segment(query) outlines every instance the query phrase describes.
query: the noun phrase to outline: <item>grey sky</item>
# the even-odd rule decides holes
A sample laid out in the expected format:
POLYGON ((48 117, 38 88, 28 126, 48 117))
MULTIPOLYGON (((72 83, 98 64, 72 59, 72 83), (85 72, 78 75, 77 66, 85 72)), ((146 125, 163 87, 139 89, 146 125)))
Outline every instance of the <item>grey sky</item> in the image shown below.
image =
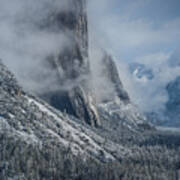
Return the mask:
MULTIPOLYGON (((87 0, 88 4, 89 29, 90 35, 93 40, 94 44, 107 49, 116 59, 117 64, 119 64, 120 74, 122 80, 125 87, 128 91, 133 101, 146 110, 163 106, 167 100, 167 95, 163 90, 168 83, 180 75, 180 69, 176 68, 168 67, 168 61, 179 60, 180 32, 180 4, 179 0, 87 0), (136 61, 143 63, 152 68, 156 78, 152 82, 144 83, 137 82, 128 73, 127 69, 127 64, 136 61)), ((64 46, 70 44, 68 39, 62 32, 56 33, 42 32, 33 25, 41 21, 50 12, 63 10, 67 8, 65 1, 53 0, 52 1, 46 0, 0 0, 0 50, 1 58, 14 69, 21 80, 26 82, 29 86, 33 87, 37 85, 32 84, 25 80, 24 75, 22 78, 22 71, 29 78, 28 74, 35 74, 30 71, 36 69, 36 64, 42 62, 49 54, 53 54, 62 49, 64 46)))
POLYGON ((89 1, 90 22, 91 32, 100 45, 101 46, 106 48, 109 52, 115 56, 117 64, 119 64, 120 74, 121 78, 133 101, 144 111, 150 111, 164 108, 164 106, 168 99, 167 93, 165 90, 166 85, 180 75, 180 67, 169 67, 169 61, 174 61, 174 59, 180 62, 179 52, 180 46, 180 0, 97 0, 89 1), (155 77, 151 82, 140 82, 130 75, 128 71, 127 64, 133 62, 138 62, 144 64, 153 70, 155 77))
POLYGON ((149 53, 155 53, 158 51, 169 52, 174 50, 179 47, 180 37, 180 10, 179 12, 180 5, 180 1, 176 0, 114 0, 110 1, 106 0, 99 0, 99 5, 94 9, 96 1, 92 0, 90 8, 91 14, 92 14, 91 18, 97 20, 93 23, 99 33, 99 37, 100 41, 103 41, 102 44, 106 44, 107 48, 112 50, 115 55, 119 58, 124 59, 124 61, 132 61, 134 57, 140 56, 149 53))
POLYGON ((115 4, 114 2, 115 7, 115 11, 120 14, 126 14, 126 12, 128 9, 130 5, 128 4, 134 4, 134 8, 131 9, 132 16, 135 18, 140 18, 142 17, 152 19, 155 21, 161 20, 165 21, 168 19, 178 18, 180 15, 179 6, 180 8, 180 1, 178 0, 128 0, 124 1, 120 0, 115 0, 115 4))

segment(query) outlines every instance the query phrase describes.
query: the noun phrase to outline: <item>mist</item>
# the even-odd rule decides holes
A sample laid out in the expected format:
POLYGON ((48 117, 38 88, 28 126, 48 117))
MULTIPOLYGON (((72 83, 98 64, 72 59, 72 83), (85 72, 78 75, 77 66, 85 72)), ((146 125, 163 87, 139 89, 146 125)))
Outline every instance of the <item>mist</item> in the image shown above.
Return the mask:
MULTIPOLYGON (((20 0, 14 0, 12 3, 6 0, 2 0, 0 3, 0 57, 9 69, 14 73, 20 84, 26 90, 38 94, 46 93, 46 91, 66 90, 72 88, 84 79, 90 77, 81 76, 75 80, 71 81, 67 79, 64 84, 56 83, 60 81, 57 77, 56 72, 52 72, 50 68, 47 67, 46 59, 52 56, 55 58, 67 47, 71 46, 72 42, 71 37, 71 32, 65 32, 54 24, 52 26, 46 25, 50 19, 51 15, 62 12, 72 11, 74 10, 70 2, 72 1, 62 0, 26 0, 28 1, 20 0)), ((89 55, 91 70, 91 81, 89 85, 96 94, 97 101, 101 103, 102 99, 113 97, 115 91, 112 84, 104 77, 103 72, 102 59, 104 55, 103 48, 96 40, 96 34, 94 27, 91 32, 91 24, 89 27, 89 55)), ((94 19, 89 18, 89 24, 93 23, 94 19)), ((59 72, 63 75, 63 71, 59 66, 59 72)), ((88 4, 88 10, 90 5, 88 4)))
POLYGON ((180 66, 176 65, 177 66, 170 66, 170 65, 176 57, 177 58, 179 59, 179 55, 178 57, 175 56, 177 55, 173 53, 162 54, 164 53, 159 53, 155 54, 152 54, 144 56, 136 60, 137 63, 144 64, 147 68, 151 69, 154 77, 151 79, 138 79, 136 75, 131 74, 130 73, 129 78, 133 87, 127 89, 134 89, 132 90, 136 94, 132 94, 133 92, 129 92, 132 96, 133 101, 135 101, 143 111, 147 112, 151 111, 155 112, 160 111, 164 111, 166 107, 166 103, 168 102, 168 94, 166 88, 169 83, 174 81, 179 75, 180 77, 180 66))
POLYGON ((0 0, 0 27, 1 25, 0 34, 0 57, 3 61, 15 75, 19 82, 26 90, 36 92, 42 91, 46 91, 47 87, 56 88, 56 78, 55 74, 48 72, 48 68, 46 68, 45 59, 50 56, 54 55, 55 56, 59 53, 66 47, 70 45, 70 39, 68 35, 62 31, 56 31, 54 27, 54 29, 42 28, 43 23, 46 23, 47 18, 53 13, 57 12, 66 11, 71 11, 71 7, 67 2, 69 1, 49 0, 26 0, 28 1, 20 0, 14 0, 10 2, 9 0, 0 0), (44 76, 43 83, 39 83, 40 80, 40 76, 44 76))
POLYGON ((101 46, 100 47, 96 41, 95 36, 92 34, 90 34, 89 41, 89 59, 91 63, 90 62, 91 78, 90 85, 96 97, 96 102, 99 103, 103 102, 105 100, 112 100, 116 95, 116 91, 113 84, 108 78, 106 75, 107 68, 103 61, 106 52, 105 51, 101 46))
MULTIPOLYGON (((161 0, 154 4, 151 0, 137 0, 133 1, 129 0, 127 2, 114 0, 110 1, 106 0, 100 0, 98 1, 92 0, 88 2, 89 46, 89 51, 92 75, 92 85, 99 101, 107 96, 109 97, 113 96, 114 90, 111 83, 103 76, 103 68, 101 60, 103 55, 103 49, 113 56, 118 66, 120 77, 133 102, 139 106, 141 110, 145 112, 159 109, 163 110, 168 99, 168 95, 165 89, 168 83, 180 76, 179 61, 180 56, 179 52, 180 32, 180 15, 176 13, 167 14, 162 3, 162 11, 160 7, 153 15, 147 8, 156 9, 161 0), (143 64, 152 70, 155 78, 150 81, 140 81, 129 72, 129 63, 137 62, 143 64), (156 21, 153 17, 156 16, 156 21)), ((71 44, 70 32, 66 33, 56 28, 41 28, 51 14, 63 11, 74 11, 68 1, 52 0, 14 0, 10 2, 9 0, 0 0, 0 57, 3 61, 15 75, 20 83, 26 90, 37 93, 51 89, 60 89, 59 84, 57 85, 56 74, 51 73, 46 66, 45 59, 50 56, 55 56, 71 44), (43 79, 43 84, 39 82, 43 79)), ((68 82, 64 85, 60 87, 64 89, 70 88, 81 80, 82 77, 75 82, 68 82)), ((168 1, 171 5, 173 10, 173 4, 168 1)))
POLYGON ((129 1, 115 0, 110 1, 106 0, 101 0, 97 1, 93 0, 89 2, 89 11, 90 27, 91 33, 95 35, 96 42, 103 48, 113 55, 117 65, 118 65, 120 77, 126 90, 127 90, 133 103, 137 104, 143 112, 160 111, 164 111, 168 99, 168 95, 166 89, 167 84, 177 78, 180 74, 179 62, 180 55, 178 50, 180 46, 180 15, 177 9, 179 2, 177 1, 172 1, 168 0, 165 2, 161 0, 156 1, 146 0, 127 0, 129 1), (129 64, 133 63, 137 62, 144 65, 153 71, 154 79, 149 81, 141 81, 132 75, 129 70, 129 64))

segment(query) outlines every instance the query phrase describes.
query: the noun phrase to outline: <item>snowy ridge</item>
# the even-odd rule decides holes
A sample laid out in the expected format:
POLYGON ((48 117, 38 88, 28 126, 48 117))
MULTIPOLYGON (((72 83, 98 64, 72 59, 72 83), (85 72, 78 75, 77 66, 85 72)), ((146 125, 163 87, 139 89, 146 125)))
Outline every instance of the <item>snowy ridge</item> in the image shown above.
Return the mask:
MULTIPOLYGON (((36 98, 36 100, 31 97, 26 96, 27 99, 30 104, 35 104, 38 108, 49 116, 52 117, 54 122, 58 123, 61 128, 62 134, 66 136, 64 141, 67 141, 64 145, 68 145, 69 147, 69 143, 68 141, 71 141, 72 151, 76 154, 80 152, 83 153, 93 154, 98 157, 101 154, 104 158, 108 160, 112 160, 118 158, 122 158, 120 157, 131 153, 129 150, 117 144, 113 143, 109 141, 105 142, 106 140, 103 138, 97 135, 89 129, 87 129, 81 125, 69 119, 71 118, 67 114, 63 114, 50 106, 46 103, 36 98), (117 155, 112 155, 112 152, 117 155)), ((52 132, 50 132, 54 134, 56 133, 52 132)))
POLYGON ((81 154, 90 156, 97 159, 104 161, 114 160, 118 158, 122 158, 126 154, 131 152, 123 147, 114 143, 106 141, 105 139, 97 135, 89 129, 87 129, 81 125, 71 120, 68 115, 60 112, 51 107, 46 103, 39 99, 29 95, 24 94, 15 98, 23 102, 23 104, 19 103, 20 106, 24 106, 26 103, 26 108, 22 107, 17 107, 19 108, 18 115, 14 112, 8 113, 8 119, 4 118, 1 122, 1 126, 4 131, 11 132, 11 136, 18 138, 28 143, 37 144, 42 144, 44 140, 47 141, 54 141, 61 146, 68 148, 70 147, 71 151, 76 155, 81 154), (27 120, 22 118, 22 121, 19 121, 18 116, 27 116, 31 112, 31 118, 26 123, 22 122, 27 120), (16 127, 12 127, 11 122, 16 120, 16 127))
POLYGON ((118 120, 126 126, 129 130, 134 131, 138 130, 140 126, 147 123, 145 116, 142 116, 144 115, 140 113, 136 106, 131 103, 126 104, 122 102, 117 103, 113 102, 108 102, 110 103, 102 104, 99 106, 101 110, 102 112, 103 110, 103 114, 105 114, 108 116, 113 117, 118 120))

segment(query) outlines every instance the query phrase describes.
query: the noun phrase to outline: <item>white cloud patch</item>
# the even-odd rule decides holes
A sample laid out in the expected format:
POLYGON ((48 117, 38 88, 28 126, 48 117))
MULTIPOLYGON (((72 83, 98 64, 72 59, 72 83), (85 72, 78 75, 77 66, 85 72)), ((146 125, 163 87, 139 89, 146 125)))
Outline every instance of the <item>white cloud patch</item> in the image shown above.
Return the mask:
MULTIPOLYGON (((179 75, 180 77, 180 66, 176 66, 172 67, 168 65, 171 60, 175 55, 173 54, 168 54, 158 53, 156 54, 151 54, 140 58, 136 61, 138 62, 145 65, 147 67, 153 70, 154 78, 151 80, 144 81, 144 82, 139 80, 136 76, 131 75, 131 80, 135 89, 136 94, 135 92, 132 97, 137 104, 141 107, 141 109, 147 112, 152 110, 153 111, 163 110, 165 107, 165 105, 168 100, 168 95, 166 90, 166 86, 171 82, 175 80, 179 75)), ((131 91, 130 94, 132 94, 131 91)))

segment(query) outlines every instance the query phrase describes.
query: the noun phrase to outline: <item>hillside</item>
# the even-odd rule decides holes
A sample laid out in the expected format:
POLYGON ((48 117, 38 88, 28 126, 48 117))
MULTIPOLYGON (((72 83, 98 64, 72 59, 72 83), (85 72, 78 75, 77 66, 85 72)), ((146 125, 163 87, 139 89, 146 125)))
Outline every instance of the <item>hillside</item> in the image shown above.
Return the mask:
POLYGON ((15 27, 22 33, 18 33, 17 37, 22 41, 33 34, 37 33, 35 44, 27 42, 19 49, 17 41, 15 49, 18 50, 10 60, 4 59, 0 62, 0 179, 5 180, 99 180, 124 180, 135 179, 146 180, 144 179, 170 180, 178 179, 180 170, 180 134, 176 131, 172 131, 154 127, 133 103, 123 85, 115 62, 110 54, 105 50, 101 50, 101 57, 96 59, 91 58, 90 54, 87 12, 85 0, 75 0, 61 1, 63 8, 56 6, 60 1, 56 1, 48 2, 38 1, 39 6, 35 7, 30 2, 28 5, 27 14, 32 18, 26 19, 22 18, 23 13, 17 9, 20 16, 15 20, 13 15, 11 21, 18 22, 15 27), (26 21, 33 26, 30 35, 28 30, 29 26, 25 27, 26 21), (32 12, 37 12, 43 15, 41 18, 32 16, 32 12), (29 51, 29 43, 35 46, 29 51), (40 11, 42 6, 47 11, 40 11))

